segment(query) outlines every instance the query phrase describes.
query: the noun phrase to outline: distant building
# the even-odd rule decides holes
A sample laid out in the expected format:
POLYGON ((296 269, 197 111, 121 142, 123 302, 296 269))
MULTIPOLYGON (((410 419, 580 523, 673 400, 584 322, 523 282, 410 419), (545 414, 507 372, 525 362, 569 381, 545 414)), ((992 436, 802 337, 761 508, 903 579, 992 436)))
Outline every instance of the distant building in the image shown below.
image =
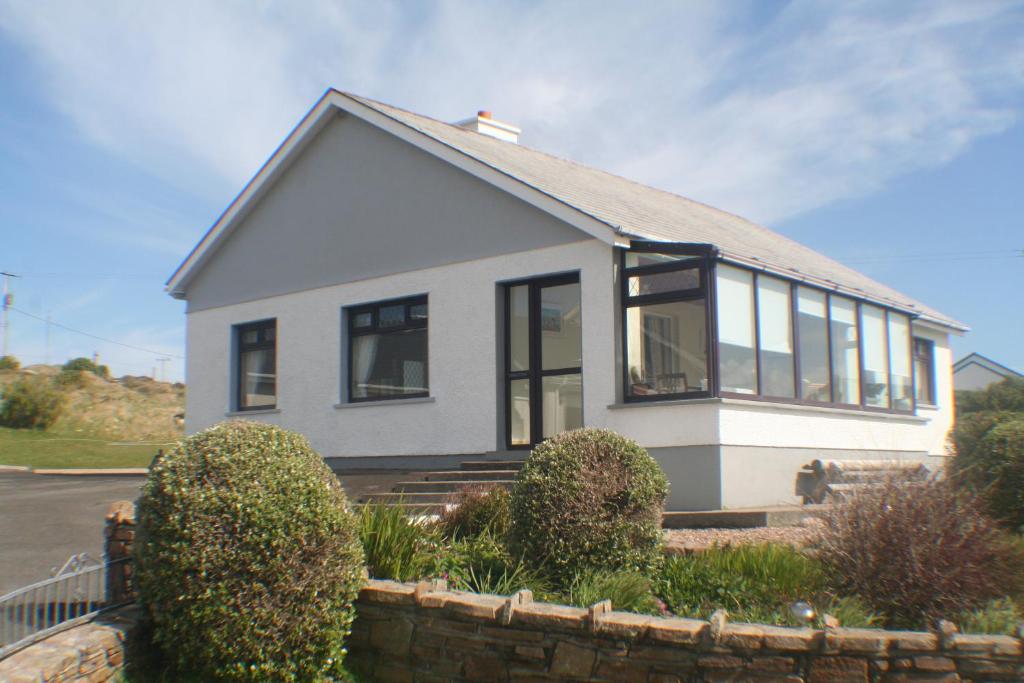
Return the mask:
POLYGON ((1024 375, 977 353, 972 353, 954 363, 954 390, 959 391, 984 389, 992 384, 1000 382, 1009 377, 1024 379, 1024 375))

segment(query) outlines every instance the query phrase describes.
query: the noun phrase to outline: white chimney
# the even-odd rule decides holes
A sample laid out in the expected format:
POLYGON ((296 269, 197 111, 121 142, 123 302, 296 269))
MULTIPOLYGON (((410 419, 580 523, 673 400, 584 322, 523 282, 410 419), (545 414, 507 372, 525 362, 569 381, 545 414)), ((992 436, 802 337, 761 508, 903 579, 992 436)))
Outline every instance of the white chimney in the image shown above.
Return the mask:
POLYGON ((493 119, 490 111, 481 110, 472 118, 456 122, 454 125, 502 140, 517 143, 522 130, 514 125, 493 119))

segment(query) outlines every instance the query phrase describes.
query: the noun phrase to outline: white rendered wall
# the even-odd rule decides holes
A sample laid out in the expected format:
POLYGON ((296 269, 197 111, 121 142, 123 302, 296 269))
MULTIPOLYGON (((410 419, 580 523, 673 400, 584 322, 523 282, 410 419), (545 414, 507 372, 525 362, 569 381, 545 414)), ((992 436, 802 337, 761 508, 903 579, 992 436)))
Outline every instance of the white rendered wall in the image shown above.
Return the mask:
POLYGON ((579 269, 582 291, 584 421, 594 425, 614 395, 613 266, 611 247, 592 239, 582 242, 331 286, 188 314, 188 374, 187 425, 190 433, 225 419, 231 404, 230 332, 234 324, 271 317, 277 318, 278 413, 253 415, 253 419, 276 423, 305 434, 324 456, 482 453, 497 449, 497 400, 496 287, 499 282, 579 269), (341 385, 343 374, 341 311, 346 306, 424 293, 429 297, 428 349, 430 394, 435 402, 398 404, 388 401, 338 409, 334 405, 345 400, 341 385))

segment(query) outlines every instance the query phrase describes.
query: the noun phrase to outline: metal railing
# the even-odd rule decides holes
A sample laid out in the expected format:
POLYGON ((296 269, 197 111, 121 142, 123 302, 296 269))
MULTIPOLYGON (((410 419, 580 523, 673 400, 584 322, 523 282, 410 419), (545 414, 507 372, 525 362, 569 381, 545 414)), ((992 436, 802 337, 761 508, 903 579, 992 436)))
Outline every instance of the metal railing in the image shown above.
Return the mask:
POLYGON ((118 606, 106 603, 107 570, 129 560, 125 558, 106 563, 98 562, 85 553, 70 556, 61 568, 53 570, 53 577, 22 587, 0 597, 0 659, 15 651, 55 633, 88 620, 106 609, 118 606))

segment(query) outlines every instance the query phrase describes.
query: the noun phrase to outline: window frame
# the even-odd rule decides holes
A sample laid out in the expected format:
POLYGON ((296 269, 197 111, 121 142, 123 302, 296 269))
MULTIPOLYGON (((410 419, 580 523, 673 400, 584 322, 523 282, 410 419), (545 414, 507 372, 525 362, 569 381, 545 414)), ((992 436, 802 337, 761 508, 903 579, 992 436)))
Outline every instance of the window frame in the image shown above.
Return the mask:
MULTIPOLYGON (((753 271, 755 316, 756 326, 758 390, 757 394, 720 391, 715 395, 725 398, 788 404, 907 415, 916 415, 917 404, 915 400, 909 410, 896 409, 892 407, 892 385, 889 337, 889 317, 894 314, 906 317, 911 330, 910 360, 913 366, 913 323, 915 316, 878 302, 850 295, 767 271, 754 269, 741 264, 722 260, 728 265, 753 271), (763 383, 760 358, 760 302, 756 294, 760 276, 772 278, 788 283, 790 290, 790 322, 793 342, 794 370, 794 398, 763 395, 763 383), (828 366, 830 389, 830 401, 815 401, 804 398, 800 381, 801 371, 798 296, 800 286, 825 294, 826 341, 828 348, 828 366), (855 305, 857 326, 858 360, 858 385, 859 403, 842 403, 834 400, 836 395, 832 338, 832 296, 852 301, 855 305), (887 407, 866 405, 864 390, 864 340, 862 320, 862 307, 865 303, 880 309, 884 312, 883 324, 886 334, 885 345, 889 370, 889 388, 890 394, 887 407)), ((717 355, 718 333, 717 325, 712 331, 717 355)), ((717 376, 714 385, 718 386, 717 376)), ((714 283, 717 289, 717 278, 714 283)))
POLYGON ((277 318, 267 318, 233 325, 235 362, 234 410, 238 412, 273 410, 277 408, 279 397, 279 380, 277 370, 277 318), (272 349, 274 353, 274 403, 255 406, 245 406, 243 400, 244 390, 243 357, 246 352, 272 349), (251 331, 257 331, 259 341, 250 343, 243 342, 245 333, 251 331), (274 329, 273 339, 266 341, 266 329, 274 329))
POLYGON ((937 394, 935 382, 936 378, 935 365, 935 341, 924 337, 914 336, 911 329, 912 358, 912 364, 914 395, 915 404, 924 406, 933 407, 937 406, 937 394), (918 366, 918 359, 923 357, 918 354, 918 341, 927 349, 928 396, 922 400, 918 396, 918 389, 919 383, 917 370, 918 366))
MULTIPOLYGON (((576 284, 580 285, 582 322, 582 280, 580 271, 573 271, 500 282, 504 304, 504 361, 503 365, 504 395, 504 424, 505 446, 507 450, 530 450, 543 440, 543 378, 551 376, 563 376, 576 375, 580 376, 582 392, 582 365, 544 370, 542 358, 542 333, 540 317, 540 291, 545 288, 576 284), (525 370, 512 370, 511 339, 512 319, 511 290, 520 286, 528 286, 527 312, 529 369, 525 370), (530 444, 512 444, 512 383, 526 379, 529 383, 530 419, 530 444)), ((581 413, 583 410, 583 398, 581 393, 581 413)))
POLYGON ((916 371, 913 323, 918 316, 882 303, 747 264, 723 259, 714 245, 649 242, 637 240, 623 250, 618 262, 621 275, 619 289, 622 320, 620 326, 622 401, 626 403, 648 403, 717 397, 754 401, 905 415, 917 414, 916 376, 910 409, 894 409, 892 395, 892 351, 889 340, 891 315, 906 317, 910 331, 909 355, 912 373, 916 371), (699 299, 704 297, 707 333, 708 391, 634 396, 629 393, 630 382, 628 358, 627 309, 639 305, 699 299), (751 271, 754 314, 755 360, 757 392, 753 394, 723 391, 720 382, 717 300, 717 267, 718 263, 751 271), (771 278, 788 286, 790 314, 789 326, 793 359, 793 397, 764 395, 759 284, 761 277, 771 278), (798 294, 801 287, 824 294, 829 401, 816 401, 804 398, 800 380, 802 357, 800 349, 798 294), (836 402, 832 302, 834 296, 853 303, 857 328, 857 373, 858 403, 836 402), (862 308, 866 304, 884 311, 885 347, 889 373, 889 398, 887 407, 867 405, 864 389, 864 338, 862 308), (630 296, 628 290, 629 278, 636 275, 651 274, 690 268, 701 268, 701 287, 677 292, 630 296), (626 268, 626 256, 630 251, 703 256, 701 260, 673 262, 626 268))
POLYGON ((348 403, 371 403, 430 397, 429 372, 430 367, 429 356, 429 306, 427 294, 416 295, 353 305, 344 307, 347 337, 346 352, 346 380, 345 395, 348 403), (424 374, 425 391, 406 393, 390 396, 376 396, 358 397, 354 396, 353 378, 353 358, 354 340, 360 336, 395 334, 420 329, 427 330, 427 344, 424 374), (381 327, 379 323, 380 317, 380 309, 399 305, 404 306, 405 322, 401 325, 381 327), (420 305, 427 305, 427 318, 413 320, 410 309, 420 305), (367 327, 356 327, 355 322, 357 316, 366 313, 371 313, 371 324, 367 327))
POLYGON ((685 244, 642 241, 632 241, 629 249, 623 249, 619 259, 620 273, 620 306, 621 316, 620 335, 622 354, 622 389, 623 401, 627 403, 652 403, 676 400, 710 398, 718 394, 718 380, 717 323, 713 284, 716 248, 709 244, 685 244), (704 298, 706 361, 706 371, 709 388, 705 391, 678 392, 669 394, 632 395, 629 390, 631 383, 628 360, 628 309, 640 306, 698 300, 704 298), (633 296, 629 292, 629 281, 630 277, 687 270, 698 269, 698 287, 685 290, 633 296), (627 256, 629 252, 673 254, 698 257, 693 259, 631 267, 627 267, 627 256))

